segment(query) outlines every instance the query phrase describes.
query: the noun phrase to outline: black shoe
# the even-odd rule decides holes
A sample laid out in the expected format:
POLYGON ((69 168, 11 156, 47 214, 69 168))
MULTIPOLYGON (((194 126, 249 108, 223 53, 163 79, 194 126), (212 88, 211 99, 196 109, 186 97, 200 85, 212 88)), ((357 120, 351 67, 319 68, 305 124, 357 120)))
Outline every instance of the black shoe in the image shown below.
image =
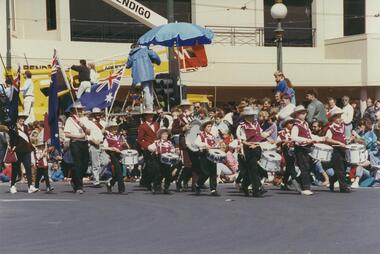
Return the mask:
POLYGON ((248 197, 249 195, 249 191, 248 187, 241 187, 242 191, 244 194, 244 195, 248 197))
POLYGON ((180 192, 181 190, 181 182, 180 181, 176 181, 176 192, 180 192))
POLYGON ((286 185, 282 184, 280 188, 282 191, 290 191, 290 188, 286 185))
POLYGON ((169 195, 171 194, 170 190, 165 188, 163 192, 164 194, 169 195))
POLYGON ((93 188, 101 188, 101 185, 99 184, 95 184, 94 183, 93 188))
POLYGON ((211 192, 211 196, 214 196, 217 197, 221 195, 215 190, 212 190, 211 192))
POLYGON ((259 189, 259 191, 262 195, 263 194, 267 193, 268 191, 262 187, 259 189))
POLYGON ((253 197, 259 198, 263 198, 264 193, 261 191, 255 191, 257 192, 253 192, 253 197))
POLYGON ((126 193, 125 190, 120 190, 122 191, 118 191, 118 194, 123 195, 128 195, 127 191, 126 193))
POLYGON ((198 197, 199 196, 201 192, 201 188, 197 185, 196 187, 195 185, 195 193, 198 197))
POLYGON ((182 192, 187 192, 188 190, 188 184, 186 183, 183 185, 182 192))
POLYGON ((46 189, 46 193, 49 193, 53 191, 54 189, 54 187, 47 187, 46 189))
POLYGON ((346 189, 342 189, 341 188, 340 193, 351 193, 352 192, 350 188, 344 188, 346 189))
POLYGON ((334 192, 334 182, 330 182, 329 188, 330 192, 334 192))

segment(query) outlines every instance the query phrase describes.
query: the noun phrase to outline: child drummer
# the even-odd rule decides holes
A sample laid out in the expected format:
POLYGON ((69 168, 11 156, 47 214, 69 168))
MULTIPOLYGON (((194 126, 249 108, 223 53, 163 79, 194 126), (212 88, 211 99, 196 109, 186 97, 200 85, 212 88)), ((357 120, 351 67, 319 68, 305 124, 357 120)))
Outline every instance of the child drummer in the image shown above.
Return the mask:
POLYGON ((166 164, 161 161, 161 156, 168 153, 172 154, 175 153, 179 153, 179 149, 175 149, 175 147, 169 139, 170 133, 169 129, 163 128, 157 131, 157 140, 152 144, 148 146, 148 150, 154 153, 154 157, 156 162, 154 167, 154 172, 152 172, 153 180, 153 185, 152 192, 155 193, 161 189, 161 184, 163 179, 165 179, 164 184, 164 194, 170 194, 169 188, 171 183, 172 179, 173 166, 176 164, 170 165, 166 164))
POLYGON ((315 194, 311 191, 310 170, 312 163, 312 159, 309 155, 312 145, 316 142, 320 142, 324 141, 324 137, 319 137, 312 134, 308 124, 305 120, 306 119, 307 111, 301 104, 294 109, 294 111, 290 116, 296 119, 293 127, 291 133, 291 138, 295 145, 295 152, 296 160, 301 172, 301 177, 302 189, 301 194, 309 196, 315 194))
POLYGON ((210 161, 207 157, 210 149, 217 149, 220 145, 218 142, 216 137, 212 135, 212 131, 213 121, 207 121, 202 124, 200 128, 201 132, 198 135, 194 143, 200 150, 200 154, 199 158, 200 162, 200 173, 199 178, 195 187, 196 196, 200 194, 201 188, 208 178, 209 178, 211 194, 213 196, 219 196, 219 195, 216 189, 217 187, 217 166, 215 162, 210 161))
POLYGON ((129 146, 121 136, 118 131, 119 126, 116 121, 113 120, 108 122, 106 129, 108 132, 103 144, 106 151, 110 157, 113 168, 112 179, 107 184, 107 192, 112 192, 112 188, 117 180, 118 184, 118 190, 119 194, 125 193, 125 183, 124 185, 122 170, 120 161, 121 157, 121 151, 129 148, 129 146))
POLYGON ((283 182, 282 189, 288 190, 287 183, 288 185, 289 175, 292 179, 292 184, 295 189, 300 192, 301 190, 300 186, 296 179, 297 177, 297 173, 295 167, 295 158, 293 148, 294 150, 294 143, 291 139, 291 131, 295 122, 295 119, 289 116, 283 120, 281 124, 282 130, 278 134, 277 140, 277 144, 280 145, 282 153, 284 157, 286 165, 285 173, 283 178, 283 182))
POLYGON ((341 193, 350 193, 351 191, 347 184, 345 182, 345 151, 347 142, 345 134, 345 126, 343 121, 341 117, 343 112, 340 108, 336 108, 331 111, 329 118, 329 127, 326 133, 325 138, 327 143, 333 145, 332 163, 334 171, 334 176, 330 177, 330 191, 334 191, 334 183, 338 180, 341 193))

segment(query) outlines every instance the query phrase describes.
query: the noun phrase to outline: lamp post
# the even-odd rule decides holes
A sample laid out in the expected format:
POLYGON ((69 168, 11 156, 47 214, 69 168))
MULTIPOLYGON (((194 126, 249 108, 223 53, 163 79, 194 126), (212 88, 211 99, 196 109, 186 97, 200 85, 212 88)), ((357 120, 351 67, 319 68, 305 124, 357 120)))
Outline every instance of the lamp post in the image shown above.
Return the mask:
POLYGON ((284 30, 282 27, 282 20, 286 18, 287 14, 287 7, 282 2, 282 0, 276 0, 276 3, 272 6, 271 11, 271 17, 277 21, 277 27, 274 32, 275 32, 277 47, 277 68, 278 72, 283 70, 282 53, 282 42, 283 38, 284 30))

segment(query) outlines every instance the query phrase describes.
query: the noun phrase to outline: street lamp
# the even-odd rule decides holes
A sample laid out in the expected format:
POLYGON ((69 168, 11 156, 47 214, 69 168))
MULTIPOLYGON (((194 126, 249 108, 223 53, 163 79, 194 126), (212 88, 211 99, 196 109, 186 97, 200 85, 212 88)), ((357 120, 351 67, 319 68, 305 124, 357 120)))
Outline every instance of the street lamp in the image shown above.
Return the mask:
POLYGON ((276 3, 272 6, 271 11, 271 15, 273 19, 277 20, 277 27, 274 32, 275 32, 277 47, 277 69, 278 71, 282 71, 282 65, 283 67, 282 58, 282 42, 283 38, 284 30, 282 27, 282 20, 286 18, 287 14, 287 7, 282 2, 282 0, 276 0, 276 3))

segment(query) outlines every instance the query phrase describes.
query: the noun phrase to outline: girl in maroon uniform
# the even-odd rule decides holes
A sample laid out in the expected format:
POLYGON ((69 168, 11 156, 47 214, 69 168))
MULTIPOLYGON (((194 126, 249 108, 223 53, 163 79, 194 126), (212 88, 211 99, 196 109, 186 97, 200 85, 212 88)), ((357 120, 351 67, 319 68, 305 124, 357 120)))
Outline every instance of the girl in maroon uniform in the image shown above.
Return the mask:
POLYGON ((201 187, 209 177, 210 180, 210 185, 211 195, 216 196, 220 195, 216 191, 217 185, 217 167, 215 162, 210 161, 207 157, 209 149, 218 148, 219 144, 216 137, 213 136, 211 132, 213 124, 213 121, 207 121, 200 126, 201 131, 198 135, 194 143, 201 150, 200 155, 200 168, 201 168, 199 176, 197 183, 195 187, 196 194, 199 195, 201 190, 201 187))
POLYGON ((169 129, 160 129, 157 134, 157 140, 147 148, 154 153, 155 159, 156 161, 153 174, 153 183, 154 185, 152 191, 154 193, 160 189, 161 189, 161 184, 163 179, 165 179, 164 184, 164 194, 170 194, 169 188, 172 178, 171 174, 173 170, 173 165, 168 165, 161 162, 160 158, 163 154, 170 153, 178 152, 180 150, 176 150, 174 146, 170 140, 168 140, 170 133, 169 129))
POLYGON ((344 181, 345 165, 345 150, 347 141, 345 134, 345 126, 341 117, 343 111, 339 108, 334 108, 330 113, 329 120, 330 124, 325 137, 327 142, 334 146, 332 157, 332 161, 334 172, 334 176, 330 177, 330 190, 334 192, 334 184, 337 180, 339 182, 340 192, 343 193, 347 193, 351 192, 348 186, 344 181))
POLYGON ((107 126, 108 133, 104 141, 104 147, 110 157, 113 168, 112 180, 107 183, 107 192, 112 192, 112 188, 117 181, 118 183, 118 190, 119 194, 123 194, 125 191, 125 183, 124 185, 122 170, 120 161, 121 157, 121 151, 129 148, 129 146, 118 132, 118 125, 116 121, 110 121, 107 126))
POLYGON ((312 163, 312 158, 308 155, 311 151, 312 144, 318 141, 324 141, 324 137, 319 137, 312 134, 308 124, 305 120, 306 119, 307 111, 302 105, 298 105, 295 109, 291 116, 297 118, 291 132, 291 138, 295 145, 295 150, 296 160, 299 167, 301 171, 301 178, 302 188, 301 195, 311 195, 315 194, 311 191, 310 170, 312 163))

